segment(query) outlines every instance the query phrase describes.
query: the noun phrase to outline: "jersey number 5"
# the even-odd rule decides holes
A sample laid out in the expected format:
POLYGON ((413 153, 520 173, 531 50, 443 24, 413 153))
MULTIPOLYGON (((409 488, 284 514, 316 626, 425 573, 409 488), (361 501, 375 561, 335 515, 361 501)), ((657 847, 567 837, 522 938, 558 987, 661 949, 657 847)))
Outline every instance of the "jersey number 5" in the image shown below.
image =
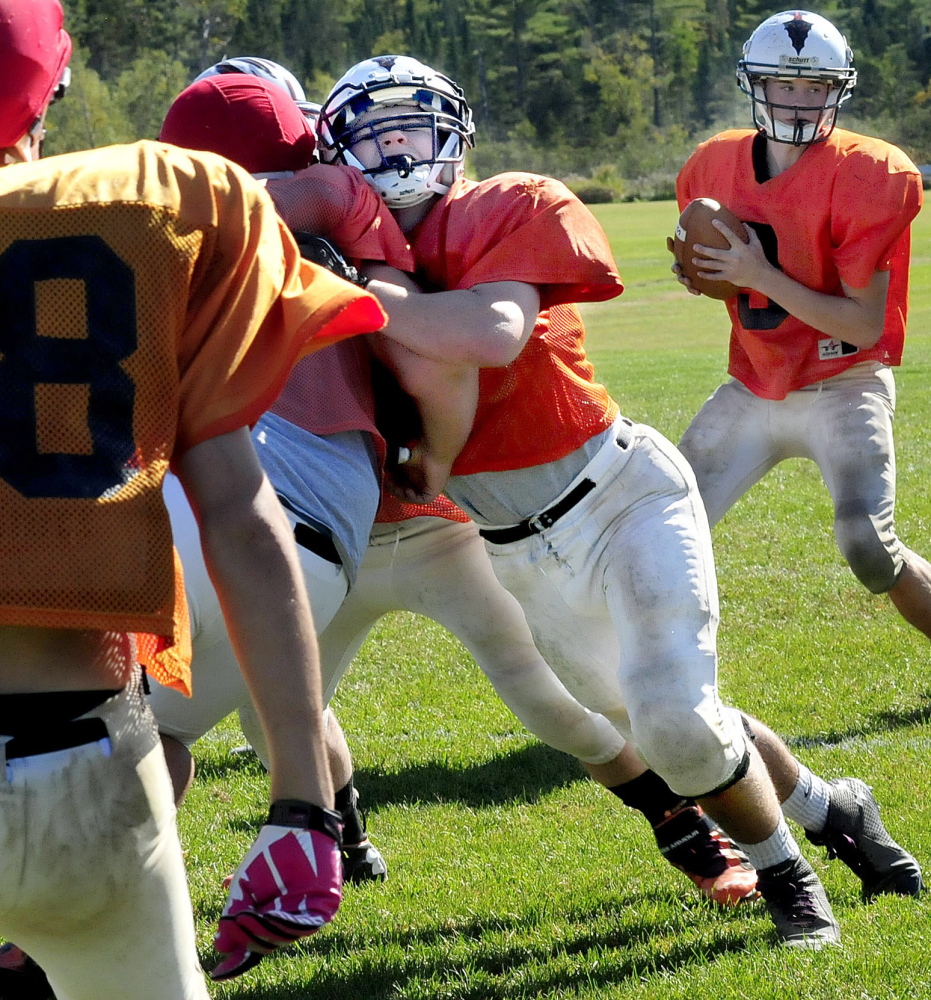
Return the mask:
MULTIPOLYGON (((134 425, 135 384, 120 365, 138 346, 134 273, 98 235, 14 241, 0 257, 0 449, 0 476, 24 496, 54 498, 100 498, 121 485, 127 476, 126 466, 135 452, 134 425), (91 444, 77 453, 50 450, 40 446, 40 426, 57 418, 57 414, 40 412, 39 397, 44 387, 85 386, 87 403, 83 426, 75 430, 91 444), (40 289, 40 282, 76 282, 83 286, 84 314, 72 308, 62 313, 52 284, 40 289), (36 309, 40 290, 49 292, 43 310, 36 309), (42 329, 41 315, 54 321, 54 329, 42 329)), ((61 300, 73 306, 74 294, 61 300)))

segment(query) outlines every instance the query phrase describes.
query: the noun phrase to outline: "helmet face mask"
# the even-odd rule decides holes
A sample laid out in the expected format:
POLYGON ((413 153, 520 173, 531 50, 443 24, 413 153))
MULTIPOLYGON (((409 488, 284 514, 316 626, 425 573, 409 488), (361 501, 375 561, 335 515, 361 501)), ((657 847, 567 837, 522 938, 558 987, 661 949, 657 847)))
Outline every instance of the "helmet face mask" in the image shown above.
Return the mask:
POLYGON ((821 16, 804 11, 786 11, 767 19, 753 33, 743 47, 743 58, 738 62, 737 76, 740 89, 750 98, 755 126, 772 141, 800 146, 825 141, 833 131, 839 106, 850 97, 857 75, 852 66, 852 53, 843 35, 828 21, 821 16), (786 103, 772 100, 770 84, 775 81, 817 82, 828 86, 824 101, 818 104, 786 103))
POLYGON ((470 109, 461 90, 452 80, 409 57, 388 56, 367 60, 352 68, 335 86, 321 109, 318 130, 321 155, 324 160, 357 167, 390 208, 404 208, 420 204, 435 195, 444 195, 462 171, 466 148, 471 146, 474 131, 470 109), (394 153, 388 135, 407 135, 403 153, 394 153))

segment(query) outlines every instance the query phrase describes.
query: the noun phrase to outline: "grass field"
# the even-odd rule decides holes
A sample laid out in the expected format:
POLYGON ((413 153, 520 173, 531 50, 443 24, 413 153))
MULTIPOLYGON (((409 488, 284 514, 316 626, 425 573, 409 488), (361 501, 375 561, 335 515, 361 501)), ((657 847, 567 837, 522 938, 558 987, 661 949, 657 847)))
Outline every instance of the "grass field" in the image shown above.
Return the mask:
MULTIPOLYGON (((592 1000, 673 1000, 890 1000, 931 998, 930 901, 884 899, 864 907, 854 875, 810 845, 805 852, 821 873, 843 931, 843 947, 816 954, 775 949, 768 919, 757 906, 723 914, 699 900, 686 880, 660 860, 644 821, 580 775, 578 764, 534 740, 503 707, 463 648, 438 626, 402 613, 382 620, 340 689, 335 704, 353 750, 372 835, 388 858, 390 877, 385 885, 348 888, 337 922, 303 945, 264 963, 237 982, 212 988, 215 997, 272 1000, 592 1000)), ((825 778, 854 773, 875 787, 889 829, 927 866, 931 866, 931 648, 900 622, 886 600, 870 596, 855 581, 834 547, 827 494, 813 465, 792 461, 781 465, 739 503, 714 531, 722 605, 720 682, 726 699, 763 719, 790 741, 800 757, 825 778)), ((695 410, 723 377, 727 350, 723 306, 687 296, 671 279, 664 240, 677 215, 671 202, 600 206, 597 213, 612 241, 628 290, 614 302, 586 308, 590 350, 598 373, 631 417, 651 423, 676 441, 695 410)), ((267 785, 253 757, 228 753, 243 737, 231 721, 196 747, 200 775, 180 819, 205 955, 222 901, 220 879, 237 863, 262 817, 267 785)), ((920 217, 915 230, 910 342, 898 380, 898 527, 906 543, 931 556, 931 393, 931 218, 920 217)))

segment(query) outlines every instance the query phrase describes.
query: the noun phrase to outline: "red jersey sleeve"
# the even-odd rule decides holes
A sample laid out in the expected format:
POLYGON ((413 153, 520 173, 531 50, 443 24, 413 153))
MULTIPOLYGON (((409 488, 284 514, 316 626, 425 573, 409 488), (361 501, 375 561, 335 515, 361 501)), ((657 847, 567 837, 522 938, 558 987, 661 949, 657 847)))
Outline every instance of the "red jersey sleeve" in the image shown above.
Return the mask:
POLYGON ((460 180, 447 197, 440 202, 417 231, 415 245, 419 276, 424 270, 427 280, 445 289, 462 289, 489 282, 522 281, 540 288, 542 309, 565 303, 609 300, 624 291, 607 238, 594 216, 564 184, 553 179, 526 173, 505 173, 483 182, 460 180))
POLYGON ((289 178, 269 180, 267 188, 280 214, 293 231, 302 230, 331 239, 344 255, 352 258, 384 261, 389 260, 403 270, 413 270, 413 259, 409 243, 389 210, 364 179, 362 172, 355 168, 341 165, 315 164, 289 178))

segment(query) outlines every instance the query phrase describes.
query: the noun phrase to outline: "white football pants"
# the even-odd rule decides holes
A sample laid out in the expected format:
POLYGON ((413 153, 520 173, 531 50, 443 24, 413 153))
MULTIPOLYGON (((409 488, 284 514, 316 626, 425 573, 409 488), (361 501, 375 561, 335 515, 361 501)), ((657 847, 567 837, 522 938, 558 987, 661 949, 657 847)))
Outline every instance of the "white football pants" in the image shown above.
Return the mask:
POLYGON ((690 468, 674 447, 653 428, 634 424, 627 448, 611 437, 561 496, 587 478, 597 486, 551 527, 526 539, 502 545, 486 543, 496 577, 520 602, 540 653, 572 695, 592 711, 608 717, 624 737, 633 740, 646 762, 681 796, 701 796, 730 781, 747 750, 739 713, 722 705, 717 691, 715 634, 718 622, 718 599, 708 523, 690 468))
POLYGON ((793 456, 811 459, 818 465, 834 505, 834 534, 841 552, 860 582, 874 593, 885 593, 895 584, 909 554, 895 533, 894 520, 896 471, 893 438, 895 387, 892 370, 877 363, 865 362, 833 377, 789 394, 783 401, 760 399, 735 378, 720 386, 700 409, 685 432, 679 446, 693 468, 711 525, 716 524, 737 500, 778 463, 793 456))
POLYGON ((83 717, 104 719, 110 738, 61 751, 10 759, 0 780, 0 934, 21 947, 42 966, 59 1000, 102 1000, 107 997, 140 1000, 207 1000, 208 996, 196 949, 194 923, 175 817, 172 789, 153 719, 144 704, 138 678, 122 692, 83 717))
MULTIPOLYGON (((407 610, 440 623, 463 643, 486 675, 499 696, 529 731, 551 746, 589 763, 602 764, 615 758, 625 743, 608 721, 588 711, 568 693, 538 653, 518 603, 497 583, 475 525, 434 517, 421 517, 394 524, 376 524, 355 584, 319 640, 325 702, 329 699, 377 620, 387 612, 407 610)), ((250 742, 262 738, 257 721, 250 720, 251 707, 239 714, 250 742)))

